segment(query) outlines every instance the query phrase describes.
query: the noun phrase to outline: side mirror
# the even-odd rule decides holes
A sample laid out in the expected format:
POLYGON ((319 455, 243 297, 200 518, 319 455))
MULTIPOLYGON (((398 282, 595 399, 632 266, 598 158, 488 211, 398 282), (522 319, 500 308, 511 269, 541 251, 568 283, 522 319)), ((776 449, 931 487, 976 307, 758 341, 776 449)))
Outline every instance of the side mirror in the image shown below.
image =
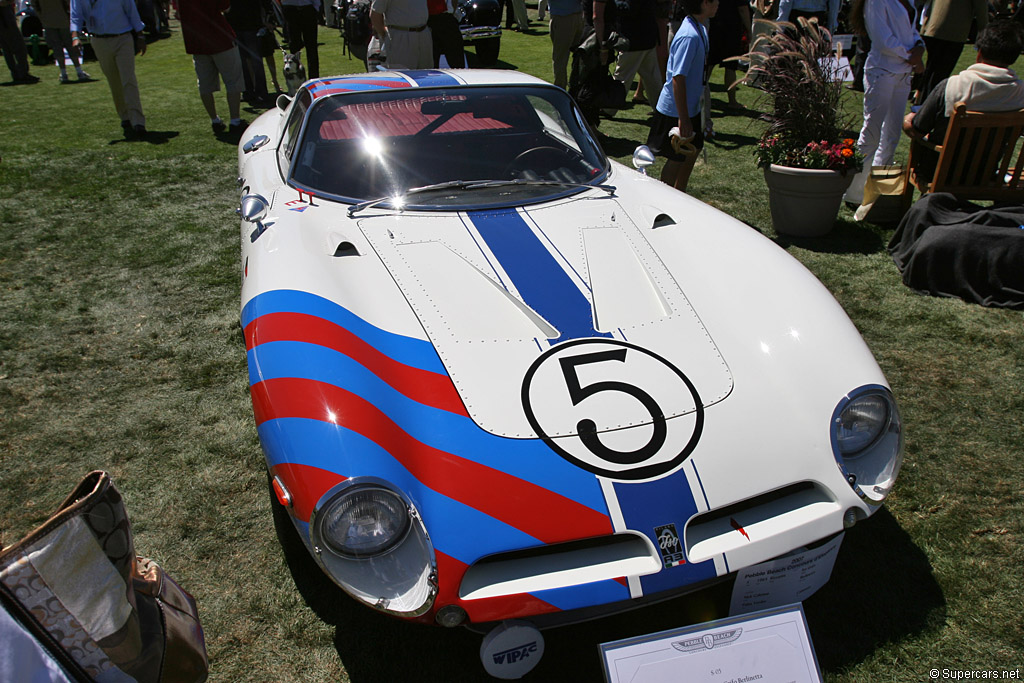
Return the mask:
POLYGON ((655 160, 655 156, 648 146, 644 145, 640 145, 635 150, 633 154, 632 161, 633 166, 643 174, 646 175, 646 169, 653 164, 655 160))
POLYGON ((292 98, 287 95, 282 93, 278 97, 276 101, 276 105, 278 109, 282 111, 286 110, 291 101, 292 98))
POLYGON ((256 194, 249 194, 242 197, 239 209, 236 212, 243 220, 249 223, 261 223, 268 213, 269 207, 269 203, 263 196, 256 194))
POLYGON ((242 148, 243 152, 246 154, 250 153, 260 148, 269 142, 270 138, 266 135, 256 135, 245 143, 242 148))

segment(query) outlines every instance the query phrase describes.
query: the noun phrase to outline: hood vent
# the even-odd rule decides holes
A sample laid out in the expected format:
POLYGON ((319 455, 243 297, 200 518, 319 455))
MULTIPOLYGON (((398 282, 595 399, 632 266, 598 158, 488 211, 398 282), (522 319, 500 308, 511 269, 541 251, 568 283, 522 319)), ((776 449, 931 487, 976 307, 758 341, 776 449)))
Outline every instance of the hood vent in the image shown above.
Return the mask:
POLYGON ((334 257, 355 256, 359 256, 359 253, 354 244, 348 241, 341 241, 338 245, 333 254, 334 257))
POLYGON ((654 229, 676 225, 676 221, 672 218, 666 214, 659 214, 654 220, 652 224, 652 229, 654 229))
POLYGON ((596 329, 603 332, 613 331, 618 328, 648 323, 668 317, 672 311, 661 290, 653 280, 649 272, 640 261, 625 234, 617 228, 588 228, 583 230, 584 248, 593 296, 594 317, 596 329))

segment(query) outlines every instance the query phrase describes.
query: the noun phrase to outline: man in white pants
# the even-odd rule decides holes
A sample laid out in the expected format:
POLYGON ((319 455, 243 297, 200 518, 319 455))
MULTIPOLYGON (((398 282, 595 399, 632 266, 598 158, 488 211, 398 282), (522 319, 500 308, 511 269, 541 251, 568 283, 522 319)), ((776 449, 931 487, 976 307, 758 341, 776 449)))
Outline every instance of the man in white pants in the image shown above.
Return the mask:
POLYGON ((858 140, 858 148, 864 155, 864 169, 855 176, 845 196, 845 201, 857 204, 862 203, 864 185, 872 167, 892 164, 902 130, 903 116, 907 106, 912 74, 923 72, 924 43, 914 25, 914 8, 907 0, 866 0, 864 7, 864 25, 872 46, 865 63, 864 122, 858 140))

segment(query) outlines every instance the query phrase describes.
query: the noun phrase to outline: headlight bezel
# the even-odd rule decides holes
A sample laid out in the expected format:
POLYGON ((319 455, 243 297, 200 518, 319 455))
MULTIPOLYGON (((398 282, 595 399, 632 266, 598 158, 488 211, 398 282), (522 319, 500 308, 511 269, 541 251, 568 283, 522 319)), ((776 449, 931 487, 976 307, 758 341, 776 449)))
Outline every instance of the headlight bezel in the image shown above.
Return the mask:
POLYGON ((839 401, 833 413, 830 423, 830 439, 834 457, 843 476, 854 491, 864 502, 874 506, 881 505, 892 489, 902 464, 904 442, 901 416, 891 390, 883 385, 872 384, 860 387, 850 392, 839 401), (863 406, 867 407, 865 414, 877 409, 877 405, 868 408, 870 401, 880 401, 885 408, 885 415, 872 436, 861 443, 855 438, 846 438, 847 443, 856 443, 856 448, 844 448, 840 434, 847 411, 863 406))
POLYGON ((335 583, 353 598, 381 612, 404 618, 415 618, 429 611, 438 595, 436 557, 424 520, 410 495, 387 480, 359 475, 340 482, 321 495, 310 516, 306 541, 316 562, 335 583), (338 553, 335 544, 327 544, 323 534, 323 526, 329 510, 346 496, 369 487, 382 489, 403 502, 408 520, 405 531, 377 554, 356 556, 338 553))

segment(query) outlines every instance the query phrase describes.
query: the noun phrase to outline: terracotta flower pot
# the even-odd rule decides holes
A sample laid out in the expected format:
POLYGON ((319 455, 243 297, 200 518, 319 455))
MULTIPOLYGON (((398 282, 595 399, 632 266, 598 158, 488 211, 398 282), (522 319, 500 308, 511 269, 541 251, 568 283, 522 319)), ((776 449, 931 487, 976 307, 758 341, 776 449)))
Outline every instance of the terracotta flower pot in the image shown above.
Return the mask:
POLYGON ((821 236, 831 231, 840 207, 844 193, 855 175, 852 171, 845 174, 832 170, 795 168, 772 164, 763 168, 769 191, 770 208, 773 226, 777 233, 793 236, 821 236))

